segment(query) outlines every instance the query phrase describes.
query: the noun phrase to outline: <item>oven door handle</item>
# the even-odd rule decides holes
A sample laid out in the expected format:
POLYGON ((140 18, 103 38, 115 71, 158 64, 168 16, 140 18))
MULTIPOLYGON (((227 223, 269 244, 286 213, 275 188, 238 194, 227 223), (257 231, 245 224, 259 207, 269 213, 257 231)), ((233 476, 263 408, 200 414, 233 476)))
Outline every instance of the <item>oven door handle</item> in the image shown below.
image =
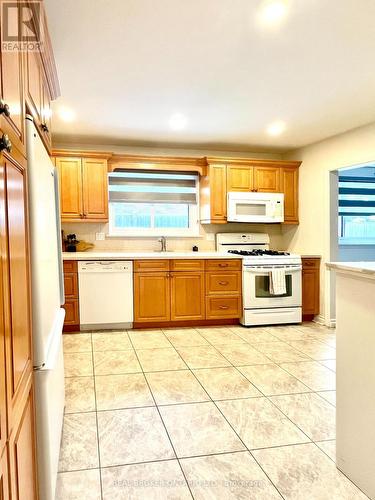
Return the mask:
POLYGON ((262 272, 269 272, 273 270, 271 269, 283 270, 286 272, 291 272, 302 271, 302 266, 290 267, 285 267, 272 266, 268 267, 244 267, 244 272, 249 272, 254 274, 262 272))

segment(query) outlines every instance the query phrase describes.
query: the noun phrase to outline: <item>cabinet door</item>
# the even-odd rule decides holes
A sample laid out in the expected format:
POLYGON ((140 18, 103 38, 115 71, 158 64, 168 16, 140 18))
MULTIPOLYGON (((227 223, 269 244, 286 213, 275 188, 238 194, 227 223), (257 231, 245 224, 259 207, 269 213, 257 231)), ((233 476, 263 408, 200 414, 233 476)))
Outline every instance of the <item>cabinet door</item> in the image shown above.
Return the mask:
POLYGON ((6 344, 7 375, 8 415, 9 432, 11 432, 12 416, 25 390, 25 385, 32 371, 31 320, 30 314, 28 237, 26 199, 26 185, 25 172, 20 165, 7 159, 3 162, 5 166, 6 190, 6 207, 7 213, 6 234, 8 243, 7 247, 6 264, 3 268, 4 276, 4 294, 5 298, 4 313, 7 333, 6 344))
POLYGON ((26 80, 25 84, 26 92, 26 100, 30 110, 37 123, 37 124, 41 124, 42 92, 41 94, 42 85, 42 76, 39 55, 37 52, 27 52, 26 57, 26 80))
POLYGON ((254 172, 254 189, 259 192, 280 192, 280 167, 255 167, 254 172))
POLYGON ((79 309, 79 299, 77 298, 67 298, 64 305, 62 306, 65 310, 66 315, 65 313, 64 325, 75 326, 80 324, 79 309))
POLYGON ((227 214, 227 198, 226 175, 226 165, 212 165, 209 167, 210 185, 210 189, 211 219, 213 223, 218 222, 226 222, 227 214))
POLYGON ((22 73, 22 53, 18 51, 2 51, 0 68, 1 76, 1 99, 9 106, 10 116, 6 118, 5 114, 0 115, 0 128, 8 135, 13 144, 23 153, 25 140, 24 133, 24 109, 23 96, 22 73))
POLYGON ((205 319, 205 297, 204 274, 203 272, 175 272, 171 274, 171 321, 197 320, 205 319))
POLYGON ((8 462, 7 449, 6 447, 3 451, 2 456, 0 450, 0 500, 7 500, 10 498, 9 493, 9 489, 8 466, 8 462))
POLYGON ((164 272, 154 273, 134 273, 134 322, 170 321, 170 282, 169 273, 164 272))
POLYGON ((284 194, 284 219, 286 223, 293 224, 298 224, 298 169, 290 168, 281 168, 281 190, 284 194))
POLYGON ((303 315, 315 315, 319 314, 319 289, 320 285, 319 274, 319 269, 303 269, 302 276, 302 311, 303 315))
MULTIPOLYGON (((0 299, 1 297, 0 306, 0 456, 5 446, 7 437, 6 418, 6 396, 5 377, 6 373, 5 364, 5 331, 4 312, 3 305, 2 266, 0 262, 0 299)), ((0 495, 0 499, 2 499, 1 494, 0 495)))
POLYGON ((83 175, 83 214, 86 219, 99 219, 108 220, 108 188, 107 161, 98 159, 82 159, 83 175))
POLYGON ((234 191, 247 192, 253 190, 253 186, 254 178, 253 180, 254 171, 253 167, 240 165, 241 166, 229 165, 227 167, 227 191, 230 192, 234 191))
POLYGON ((30 383, 30 389, 16 425, 9 439, 9 462, 11 490, 12 500, 36 500, 37 496, 36 491, 36 480, 35 445, 35 437, 33 393, 33 389, 30 383))
POLYGON ((66 220, 73 219, 80 219, 83 215, 82 182, 82 166, 80 158, 58 157, 56 160, 56 166, 59 172, 60 192, 61 218, 66 220))

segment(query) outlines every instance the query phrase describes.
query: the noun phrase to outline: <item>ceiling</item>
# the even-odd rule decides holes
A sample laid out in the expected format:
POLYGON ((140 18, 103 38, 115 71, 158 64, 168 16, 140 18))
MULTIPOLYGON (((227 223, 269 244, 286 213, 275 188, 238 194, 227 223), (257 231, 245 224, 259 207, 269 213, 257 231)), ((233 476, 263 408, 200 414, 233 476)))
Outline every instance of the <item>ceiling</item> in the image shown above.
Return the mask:
POLYGON ((286 18, 279 25, 270 27, 259 24, 261 0, 45 0, 51 36, 56 59, 62 95, 54 104, 53 127, 55 143, 71 142, 122 145, 167 146, 262 151, 293 149, 359 126, 375 121, 375 0, 290 0, 286 18), (275 119, 286 122, 286 131, 277 137, 270 137, 265 130, 275 119), (184 130, 170 130, 169 121, 174 113, 182 113, 188 119, 184 130), (76 112, 76 119, 70 123, 63 122, 57 114, 61 106, 67 106, 76 112))

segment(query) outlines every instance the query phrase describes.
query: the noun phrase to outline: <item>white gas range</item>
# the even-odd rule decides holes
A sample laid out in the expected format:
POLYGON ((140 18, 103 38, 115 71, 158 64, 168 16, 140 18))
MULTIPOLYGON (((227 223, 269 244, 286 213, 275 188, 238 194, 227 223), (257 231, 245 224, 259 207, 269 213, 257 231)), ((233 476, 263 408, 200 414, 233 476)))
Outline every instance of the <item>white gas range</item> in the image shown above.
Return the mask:
POLYGON ((241 256, 243 260, 243 314, 240 323, 246 326, 298 323, 302 322, 302 263, 301 256, 269 250, 270 239, 268 234, 258 233, 222 233, 217 235, 217 252, 227 252, 241 256), (278 270, 277 277, 282 283, 282 293, 272 292, 271 281, 275 274, 272 270, 278 270))

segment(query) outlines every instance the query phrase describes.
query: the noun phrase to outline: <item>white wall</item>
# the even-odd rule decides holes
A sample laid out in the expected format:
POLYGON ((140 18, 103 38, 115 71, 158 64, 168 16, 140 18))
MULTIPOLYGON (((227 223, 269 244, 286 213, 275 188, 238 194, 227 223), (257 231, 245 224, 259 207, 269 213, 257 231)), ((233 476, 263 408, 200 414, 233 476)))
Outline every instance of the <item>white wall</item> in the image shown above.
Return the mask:
POLYGON ((359 164, 375 161, 375 123, 371 124, 296 150, 284 155, 284 159, 295 159, 303 162, 300 168, 299 195, 300 205, 300 223, 298 227, 283 227, 283 245, 291 251, 303 254, 317 254, 322 256, 321 283, 321 314, 325 319, 327 323, 334 318, 331 312, 330 290, 331 290, 329 273, 325 268, 325 263, 330 260, 330 242, 331 230, 333 238, 337 238, 337 232, 331 228, 330 217, 330 171, 359 164))

